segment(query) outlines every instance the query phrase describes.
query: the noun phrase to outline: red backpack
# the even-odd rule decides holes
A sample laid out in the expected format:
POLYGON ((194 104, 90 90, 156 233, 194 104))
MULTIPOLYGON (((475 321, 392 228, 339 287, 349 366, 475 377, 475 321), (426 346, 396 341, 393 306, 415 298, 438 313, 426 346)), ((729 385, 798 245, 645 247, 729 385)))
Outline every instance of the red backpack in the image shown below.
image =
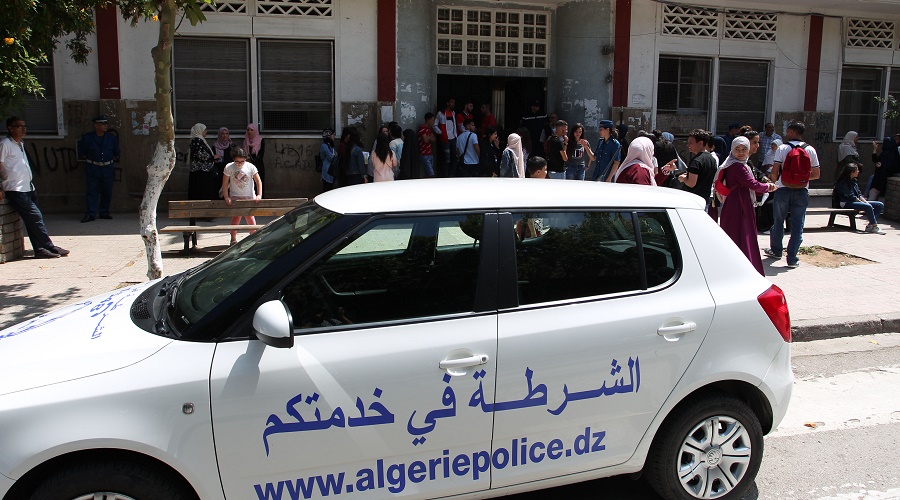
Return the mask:
POLYGON ((791 147, 781 167, 780 176, 781 181, 786 187, 799 188, 805 187, 809 181, 811 168, 811 161, 809 155, 806 150, 807 144, 803 143, 796 145, 789 142, 786 144, 791 147))

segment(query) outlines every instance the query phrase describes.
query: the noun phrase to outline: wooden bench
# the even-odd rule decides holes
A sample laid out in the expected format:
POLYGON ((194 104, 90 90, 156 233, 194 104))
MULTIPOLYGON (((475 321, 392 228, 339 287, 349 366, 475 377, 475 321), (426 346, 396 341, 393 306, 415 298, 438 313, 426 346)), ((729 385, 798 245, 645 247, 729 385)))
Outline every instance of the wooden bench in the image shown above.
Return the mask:
MULTIPOLYGON (((839 208, 817 207, 809 207, 805 210, 807 215, 824 214, 829 214, 829 221, 826 227, 830 228, 839 226, 835 222, 836 217, 839 215, 846 215, 849 219, 849 228, 854 231, 857 231, 856 219, 857 215, 860 215, 864 212, 850 208, 839 208)), ((790 227, 790 219, 789 215, 786 219, 786 225, 789 230, 790 227)))
MULTIPOLYGON (((286 198, 284 199, 263 199, 258 201, 252 200, 233 200, 231 205, 226 204, 224 200, 183 200, 169 201, 168 210, 168 217, 174 219, 202 219, 226 217, 251 216, 281 216, 307 201, 307 198, 286 198)), ((261 228, 263 225, 185 225, 169 226, 159 229, 159 233, 184 233, 184 249, 189 250, 189 241, 193 233, 225 233, 233 231, 247 232, 261 228)))

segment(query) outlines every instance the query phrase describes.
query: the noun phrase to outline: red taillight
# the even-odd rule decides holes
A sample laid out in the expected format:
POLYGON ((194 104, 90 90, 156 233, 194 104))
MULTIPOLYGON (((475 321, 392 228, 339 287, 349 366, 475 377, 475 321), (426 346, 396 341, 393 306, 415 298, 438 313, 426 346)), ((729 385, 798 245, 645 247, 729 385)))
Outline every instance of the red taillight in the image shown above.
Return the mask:
POLYGON ((775 285, 773 285, 758 297, 758 302, 783 338, 785 342, 791 342, 791 328, 789 312, 785 296, 782 290, 775 285))

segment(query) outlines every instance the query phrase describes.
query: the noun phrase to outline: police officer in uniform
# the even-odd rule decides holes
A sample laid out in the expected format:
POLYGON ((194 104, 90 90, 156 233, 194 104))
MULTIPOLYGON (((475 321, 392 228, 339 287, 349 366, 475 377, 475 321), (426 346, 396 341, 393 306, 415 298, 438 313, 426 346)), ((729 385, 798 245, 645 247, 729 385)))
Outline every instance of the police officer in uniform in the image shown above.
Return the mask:
POLYGON ((93 221, 98 217, 102 219, 113 219, 109 212, 115 169, 115 163, 119 161, 120 153, 118 140, 116 136, 107 132, 108 124, 108 118, 105 113, 93 119, 95 131, 84 134, 79 143, 80 158, 85 161, 86 193, 86 211, 81 223, 93 221))

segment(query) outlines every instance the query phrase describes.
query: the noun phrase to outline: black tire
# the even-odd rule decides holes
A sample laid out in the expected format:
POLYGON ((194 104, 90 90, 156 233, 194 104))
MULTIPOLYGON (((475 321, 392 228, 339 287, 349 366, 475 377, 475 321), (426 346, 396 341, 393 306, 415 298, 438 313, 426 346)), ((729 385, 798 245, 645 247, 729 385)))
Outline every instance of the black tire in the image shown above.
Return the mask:
POLYGON ((644 471, 644 476, 652 487, 664 498, 689 500, 699 498, 739 499, 750 489, 759 470, 763 454, 763 432, 758 418, 749 406, 739 399, 723 394, 702 396, 684 405, 671 414, 660 428, 654 440, 644 471), (704 444, 710 433, 714 434, 711 441, 704 444), (716 435, 725 439, 717 445, 716 435), (683 476, 686 484, 682 483, 683 476))
POLYGON ((197 498, 192 492, 187 492, 160 467, 149 466, 131 462, 98 461, 73 465, 52 474, 40 484, 30 498, 34 500, 64 500, 76 499, 85 495, 97 493, 109 493, 111 498, 118 498, 112 495, 119 495, 136 500, 187 500, 197 498))

